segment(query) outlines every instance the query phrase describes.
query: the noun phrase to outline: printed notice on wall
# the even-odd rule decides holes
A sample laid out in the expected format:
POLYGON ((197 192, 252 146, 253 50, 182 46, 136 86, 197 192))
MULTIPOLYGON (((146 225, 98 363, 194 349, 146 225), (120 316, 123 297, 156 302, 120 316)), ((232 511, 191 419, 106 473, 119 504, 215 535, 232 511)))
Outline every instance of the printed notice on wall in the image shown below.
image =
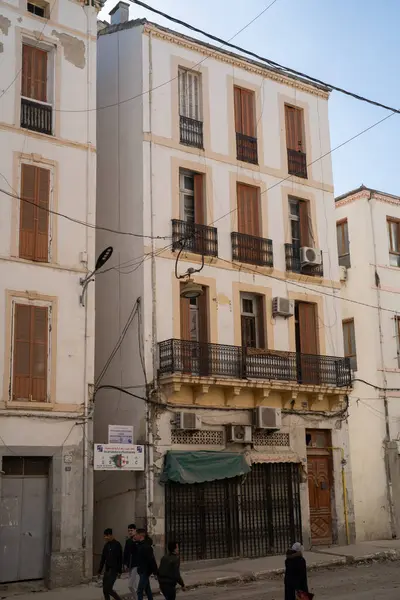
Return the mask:
POLYGON ((94 444, 94 470, 113 471, 144 471, 144 446, 140 445, 120 444, 94 444))
POLYGON ((108 425, 108 444, 133 444, 133 426, 121 425, 108 425))

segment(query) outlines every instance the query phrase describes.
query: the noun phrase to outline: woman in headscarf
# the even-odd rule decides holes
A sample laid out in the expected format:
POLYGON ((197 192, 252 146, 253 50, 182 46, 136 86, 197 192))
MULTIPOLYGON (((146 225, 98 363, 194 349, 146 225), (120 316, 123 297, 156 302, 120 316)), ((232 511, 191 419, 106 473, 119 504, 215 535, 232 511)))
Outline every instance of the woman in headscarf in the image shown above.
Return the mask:
POLYGON ((307 568, 305 560, 303 556, 303 547, 298 541, 287 551, 285 563, 285 575, 284 579, 285 591, 285 600, 297 600, 296 594, 299 592, 306 594, 305 598, 312 598, 313 596, 308 594, 307 568))

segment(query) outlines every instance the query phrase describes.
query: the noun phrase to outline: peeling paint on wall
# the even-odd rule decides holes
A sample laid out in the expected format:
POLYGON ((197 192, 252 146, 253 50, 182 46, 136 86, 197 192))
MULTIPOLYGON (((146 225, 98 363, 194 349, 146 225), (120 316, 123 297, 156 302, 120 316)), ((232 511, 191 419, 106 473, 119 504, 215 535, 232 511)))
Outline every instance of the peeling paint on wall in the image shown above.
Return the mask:
POLYGON ((0 30, 3 34, 7 36, 8 34, 9 27, 11 26, 11 22, 8 18, 3 16, 4 15, 0 15, 0 30))
POLYGON ((84 68, 86 63, 85 54, 85 43, 77 38, 68 34, 58 32, 53 29, 52 34, 58 38, 64 50, 64 55, 66 60, 75 66, 82 69, 84 68))

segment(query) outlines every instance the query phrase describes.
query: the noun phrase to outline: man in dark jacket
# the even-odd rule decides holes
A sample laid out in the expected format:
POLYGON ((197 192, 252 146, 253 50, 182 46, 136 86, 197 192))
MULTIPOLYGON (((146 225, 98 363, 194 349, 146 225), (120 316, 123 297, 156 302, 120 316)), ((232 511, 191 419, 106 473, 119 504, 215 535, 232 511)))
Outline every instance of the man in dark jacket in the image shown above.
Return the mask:
MULTIPOLYGON (((285 565, 285 574, 284 578, 285 592, 285 600, 296 600, 296 592, 303 592, 308 593, 307 569, 306 562, 302 554, 303 548, 298 542, 293 545, 291 549, 287 551, 285 565)), ((311 594, 309 598, 313 598, 311 594)))
POLYGON ((116 600, 121 600, 120 596, 113 590, 113 587, 117 578, 121 575, 123 566, 122 561, 122 545, 115 539, 111 528, 107 528, 104 532, 105 543, 102 554, 99 570, 99 576, 105 567, 103 578, 103 594, 105 600, 110 600, 110 596, 116 600))
POLYGON ((137 543, 135 538, 136 534, 136 525, 131 523, 128 527, 128 536, 126 540, 124 551, 124 564, 128 571, 129 575, 128 582, 128 587, 134 599, 136 599, 136 595, 138 582, 137 569, 137 543))
POLYGON ((166 600, 175 600, 176 596, 176 585, 179 584, 185 591, 185 587, 180 572, 180 566, 179 547, 176 541, 168 542, 168 552, 161 560, 158 572, 158 577, 160 589, 166 600))
POLYGON ((137 590, 137 600, 143 600, 143 594, 146 593, 148 600, 153 600, 153 597, 149 579, 152 574, 157 575, 158 570, 157 567, 152 546, 146 541, 146 531, 143 529, 137 529, 136 537, 137 543, 137 569, 139 577, 139 582, 137 590))

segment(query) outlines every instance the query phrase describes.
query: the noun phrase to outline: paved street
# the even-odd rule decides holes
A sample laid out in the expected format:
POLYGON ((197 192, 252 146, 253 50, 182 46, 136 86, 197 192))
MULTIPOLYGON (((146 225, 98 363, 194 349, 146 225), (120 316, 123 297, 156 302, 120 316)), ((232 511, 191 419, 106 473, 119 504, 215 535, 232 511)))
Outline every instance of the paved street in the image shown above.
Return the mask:
MULTIPOLYGON (((309 573, 309 582, 312 590, 316 595, 315 600, 325 599, 330 600, 400 600, 400 562, 384 562, 348 567, 342 567, 332 570, 325 570, 309 573)), ((204 588, 187 592, 179 595, 182 600, 201 600, 205 599, 220 600, 283 600, 283 582, 279 581, 262 581, 250 584, 204 588)))

